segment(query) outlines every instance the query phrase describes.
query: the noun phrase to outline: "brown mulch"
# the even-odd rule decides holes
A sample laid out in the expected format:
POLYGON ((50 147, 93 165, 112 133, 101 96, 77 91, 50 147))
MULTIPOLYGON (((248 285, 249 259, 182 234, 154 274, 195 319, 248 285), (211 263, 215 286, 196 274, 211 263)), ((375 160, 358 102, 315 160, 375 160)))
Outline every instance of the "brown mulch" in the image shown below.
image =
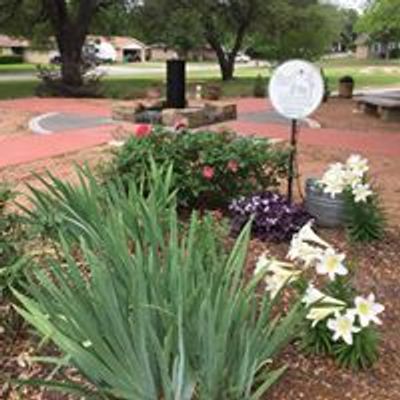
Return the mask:
POLYGON ((369 132, 376 131, 400 133, 400 122, 386 122, 374 115, 362 113, 357 106, 356 99, 330 98, 327 102, 322 105, 313 116, 322 126, 323 128, 338 129, 369 132))
POLYGON ((27 128, 30 120, 33 116, 33 114, 29 112, 19 111, 15 110, 11 113, 9 110, 5 110, 0 108, 0 138, 5 137, 25 135, 30 135, 31 133, 27 128))

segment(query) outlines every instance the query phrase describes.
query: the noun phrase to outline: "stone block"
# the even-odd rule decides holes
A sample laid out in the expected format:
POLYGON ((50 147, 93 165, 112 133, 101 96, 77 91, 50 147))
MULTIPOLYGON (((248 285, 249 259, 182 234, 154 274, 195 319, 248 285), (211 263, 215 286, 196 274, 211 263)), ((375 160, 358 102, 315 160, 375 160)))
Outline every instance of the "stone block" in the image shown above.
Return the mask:
POLYGON ((203 126, 209 123, 208 117, 206 113, 204 108, 187 108, 183 109, 166 109, 162 111, 162 124, 166 126, 174 126, 177 122, 184 121, 186 125, 190 128, 195 128, 203 126))
POLYGON ((119 104, 112 107, 112 117, 113 119, 118 121, 135 122, 135 110, 134 106, 130 105, 123 105, 119 104))
POLYGON ((220 122, 237 119, 237 104, 233 103, 221 101, 214 101, 212 102, 205 102, 205 108, 206 112, 210 115, 212 122, 220 122))

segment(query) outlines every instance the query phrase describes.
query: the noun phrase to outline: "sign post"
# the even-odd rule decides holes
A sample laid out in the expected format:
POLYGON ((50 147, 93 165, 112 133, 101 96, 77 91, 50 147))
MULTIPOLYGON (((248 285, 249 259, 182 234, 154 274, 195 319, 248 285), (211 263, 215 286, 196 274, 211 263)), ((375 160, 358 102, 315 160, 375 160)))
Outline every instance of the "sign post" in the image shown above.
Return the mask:
POLYGON ((273 106, 278 113, 291 121, 291 140, 290 138, 291 149, 288 168, 288 201, 291 203, 293 199, 293 184, 296 172, 295 169, 295 163, 297 152, 297 136, 299 128, 299 121, 303 120, 311 114, 318 108, 322 101, 324 93, 324 83, 319 69, 309 62, 301 60, 293 60, 285 63, 277 68, 271 78, 269 86, 269 97, 273 106))
POLYGON ((295 176, 295 164, 297 148, 297 120, 293 119, 291 122, 291 141, 290 139, 291 150, 289 155, 288 176, 288 191, 287 195, 289 203, 292 203, 293 195, 293 183, 295 176))

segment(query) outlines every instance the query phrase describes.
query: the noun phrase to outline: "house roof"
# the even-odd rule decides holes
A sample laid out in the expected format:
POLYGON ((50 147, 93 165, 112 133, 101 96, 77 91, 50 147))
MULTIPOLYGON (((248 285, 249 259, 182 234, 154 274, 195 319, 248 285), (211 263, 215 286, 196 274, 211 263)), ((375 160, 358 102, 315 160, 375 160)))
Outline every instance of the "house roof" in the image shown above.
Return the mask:
POLYGON ((99 39, 102 41, 108 42, 112 44, 116 49, 143 49, 147 47, 144 43, 136 39, 131 37, 115 36, 110 37, 102 36, 90 36, 90 38, 94 40, 99 39))
POLYGON ((355 43, 357 46, 361 46, 366 45, 370 42, 370 39, 369 35, 365 33, 360 33, 362 34, 359 34, 355 41, 355 43))
POLYGON ((26 40, 0 34, 0 47, 4 48, 21 47, 29 47, 29 42, 26 40))

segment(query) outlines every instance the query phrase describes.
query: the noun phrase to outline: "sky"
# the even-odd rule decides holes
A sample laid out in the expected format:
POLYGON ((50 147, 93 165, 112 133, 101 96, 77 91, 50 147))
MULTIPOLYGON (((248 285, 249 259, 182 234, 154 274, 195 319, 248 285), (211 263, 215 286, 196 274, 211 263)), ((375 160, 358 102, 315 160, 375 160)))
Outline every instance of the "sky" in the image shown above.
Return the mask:
POLYGON ((367 0, 330 0, 331 3, 337 4, 342 7, 347 8, 353 8, 361 11, 367 2, 367 0))

